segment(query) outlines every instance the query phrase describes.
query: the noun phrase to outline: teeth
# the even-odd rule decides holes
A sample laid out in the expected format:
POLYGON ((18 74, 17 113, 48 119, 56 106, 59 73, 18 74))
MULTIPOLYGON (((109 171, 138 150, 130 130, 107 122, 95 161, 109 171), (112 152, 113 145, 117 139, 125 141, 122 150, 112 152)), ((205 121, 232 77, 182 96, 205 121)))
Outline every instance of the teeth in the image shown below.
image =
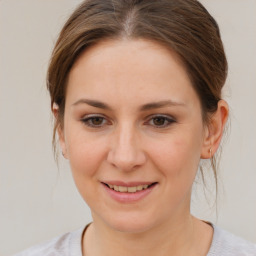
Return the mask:
POLYGON ((137 188, 135 187, 128 187, 128 192, 136 192, 137 188))
POLYGON ((128 190, 128 188, 123 186, 119 186, 119 192, 127 192, 128 190))
POLYGON ((137 185, 137 191, 141 191, 143 189, 143 185, 139 185, 138 187, 137 185))
POLYGON ((148 185, 142 185, 131 187, 119 186, 115 185, 107 184, 110 188, 116 191, 124 193, 125 192, 134 193, 138 191, 140 191, 144 189, 146 189, 150 186, 148 185))

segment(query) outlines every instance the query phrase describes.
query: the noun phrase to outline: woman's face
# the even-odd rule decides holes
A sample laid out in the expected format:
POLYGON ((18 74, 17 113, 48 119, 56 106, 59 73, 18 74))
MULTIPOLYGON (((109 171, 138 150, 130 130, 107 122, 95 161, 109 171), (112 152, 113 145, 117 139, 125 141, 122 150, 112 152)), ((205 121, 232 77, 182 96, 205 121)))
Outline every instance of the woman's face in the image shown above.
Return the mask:
POLYGON ((65 156, 69 160, 75 182, 80 193, 91 209, 94 221, 103 223, 116 230, 127 232, 139 232, 144 231, 171 220, 179 221, 189 213, 191 189, 197 170, 201 154, 205 150, 204 141, 206 136, 202 118, 199 98, 193 88, 186 72, 179 59, 175 53, 156 43, 144 40, 127 40, 113 41, 109 40, 103 42, 88 49, 81 55, 72 68, 68 81, 64 119, 64 129, 59 132, 62 149, 65 156))

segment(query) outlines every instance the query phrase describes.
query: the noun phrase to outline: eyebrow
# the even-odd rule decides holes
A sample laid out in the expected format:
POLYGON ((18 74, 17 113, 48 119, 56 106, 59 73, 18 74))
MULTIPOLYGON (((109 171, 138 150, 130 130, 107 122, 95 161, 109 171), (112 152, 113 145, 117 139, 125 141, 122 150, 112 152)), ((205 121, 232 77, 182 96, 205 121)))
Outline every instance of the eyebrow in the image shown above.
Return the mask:
POLYGON ((144 111, 148 110, 161 108, 165 107, 178 106, 185 106, 185 103, 181 102, 177 102, 172 100, 163 100, 165 101, 154 102, 145 104, 140 107, 140 111, 144 111))
POLYGON ((72 106, 75 106, 81 104, 85 104, 98 108, 109 110, 111 110, 111 107, 104 103, 96 100, 86 99, 81 99, 72 104, 72 106))
MULTIPOLYGON (((155 109, 166 107, 177 106, 185 106, 185 103, 181 102, 177 102, 172 100, 162 100, 164 101, 154 102, 148 103, 141 106, 140 106, 139 110, 141 111, 145 111, 155 109)), ((107 110, 112 110, 112 108, 107 104, 100 101, 88 99, 81 99, 72 104, 72 106, 74 106, 82 104, 86 104, 91 106, 94 107, 107 110)))

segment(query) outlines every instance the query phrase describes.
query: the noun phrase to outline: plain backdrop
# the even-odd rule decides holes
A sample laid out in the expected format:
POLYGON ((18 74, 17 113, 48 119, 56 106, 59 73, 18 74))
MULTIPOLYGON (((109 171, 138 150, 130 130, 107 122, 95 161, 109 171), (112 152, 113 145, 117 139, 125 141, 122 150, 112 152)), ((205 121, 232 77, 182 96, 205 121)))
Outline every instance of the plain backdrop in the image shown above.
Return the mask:
MULTIPOLYGON (((70 0, 0 0, 0 255, 10 255, 27 247, 58 235, 78 228, 91 221, 90 212, 78 193, 73 182, 67 161, 61 159, 59 171, 54 161, 51 144, 52 128, 49 97, 46 90, 45 81, 46 71, 51 51, 56 40, 59 31, 68 16, 80 1, 70 0)), ((198 184, 195 188, 192 203, 192 212, 198 217, 212 222, 230 231, 256 243, 256 100, 256 0, 201 0, 219 24, 229 63, 229 74, 223 96, 228 101, 231 111, 229 131, 223 147, 222 159, 219 171, 220 187, 218 205, 218 216, 211 206, 215 196, 211 195, 211 179, 209 183, 208 202, 204 198, 202 186, 198 184)))

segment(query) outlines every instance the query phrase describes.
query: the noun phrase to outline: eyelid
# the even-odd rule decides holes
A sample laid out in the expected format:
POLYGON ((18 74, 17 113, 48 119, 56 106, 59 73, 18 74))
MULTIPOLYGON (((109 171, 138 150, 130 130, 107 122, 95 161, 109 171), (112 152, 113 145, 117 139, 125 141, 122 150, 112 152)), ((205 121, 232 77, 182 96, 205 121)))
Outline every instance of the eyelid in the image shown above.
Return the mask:
POLYGON ((99 117, 107 119, 106 118, 104 115, 100 114, 88 114, 86 115, 85 115, 81 118, 80 119, 81 121, 84 120, 92 118, 96 118, 99 117))
MULTIPOLYGON (((175 118, 171 116, 168 114, 151 114, 153 115, 149 115, 146 119, 145 125, 150 125, 154 128, 160 129, 161 128, 166 128, 170 126, 171 124, 176 122, 175 118), (150 120, 151 121, 155 118, 162 118, 166 120, 164 121, 168 123, 163 125, 158 125, 150 124, 150 120)), ((101 114, 87 114, 89 115, 85 115, 81 118, 80 119, 81 122, 88 127, 95 128, 99 129, 105 127, 103 126, 111 124, 111 122, 105 115, 101 114), (103 120, 102 124, 96 125, 95 125, 89 122, 94 118, 98 118, 96 117, 104 119, 103 120)))
POLYGON ((86 115, 81 118, 80 119, 81 122, 88 127, 97 128, 98 128, 98 129, 103 127, 103 126, 107 124, 105 123, 109 121, 107 119, 104 115, 100 114, 89 114, 87 115, 86 115), (104 124, 96 125, 91 124, 88 122, 94 118, 101 118, 105 121, 104 124))
POLYGON ((167 114, 153 114, 149 116, 148 117, 146 123, 147 124, 152 120, 155 118, 164 118, 167 122, 168 120, 168 124, 162 125, 163 126, 152 125, 153 127, 158 129, 163 128, 169 127, 171 124, 176 122, 176 119, 173 117, 167 114))

